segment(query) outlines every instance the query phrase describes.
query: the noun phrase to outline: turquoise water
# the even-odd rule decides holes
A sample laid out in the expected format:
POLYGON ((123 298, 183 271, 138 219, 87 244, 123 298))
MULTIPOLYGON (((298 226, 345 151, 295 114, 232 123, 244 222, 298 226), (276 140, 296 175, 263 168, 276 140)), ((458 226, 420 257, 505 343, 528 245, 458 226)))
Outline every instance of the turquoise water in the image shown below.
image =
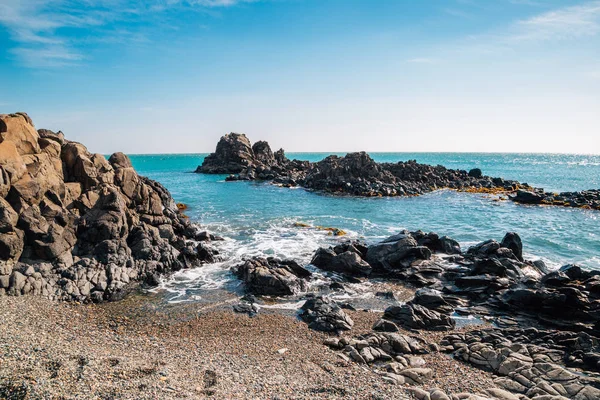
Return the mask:
MULTIPOLYGON (((230 261, 197 271, 188 271, 177 277, 178 285, 196 289, 217 287, 228 279, 227 268, 243 256, 264 254, 295 258, 307 263, 316 247, 343 239, 328 236, 327 232, 316 229, 294 227, 295 222, 338 228, 348 231, 348 236, 374 241, 403 229, 433 231, 453 237, 466 246, 491 238, 500 240, 507 231, 516 231, 521 235, 527 256, 532 259, 542 259, 555 268, 568 263, 577 263, 588 268, 600 269, 600 237, 598 232, 600 211, 518 205, 508 201, 496 201, 485 195, 441 191, 414 198, 367 198, 337 197, 309 192, 302 189, 289 189, 258 182, 225 182, 223 175, 207 175, 191 173, 203 160, 204 154, 185 155, 135 155, 130 158, 138 172, 162 183, 170 190, 176 201, 186 203, 190 208, 185 212, 194 221, 229 239, 221 245, 221 250, 230 261)), ((423 163, 440 164, 450 168, 468 169, 478 167, 486 174, 517 180, 554 191, 580 190, 600 187, 600 156, 573 155, 406 153, 373 153, 374 160, 390 162, 413 159, 423 163)), ((298 153, 288 157, 316 161, 328 154, 298 153)))

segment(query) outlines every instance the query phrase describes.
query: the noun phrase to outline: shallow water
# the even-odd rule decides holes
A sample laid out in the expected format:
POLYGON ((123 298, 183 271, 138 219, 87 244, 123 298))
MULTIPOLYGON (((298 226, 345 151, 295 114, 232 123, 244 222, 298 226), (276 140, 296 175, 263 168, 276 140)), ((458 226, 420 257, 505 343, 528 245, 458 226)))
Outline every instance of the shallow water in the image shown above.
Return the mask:
MULTIPOLYGON (((507 231, 517 231, 523 239, 526 256, 532 259, 542 259, 555 268, 568 263, 576 263, 590 269, 600 269, 600 240, 598 233, 600 211, 551 207, 525 206, 483 195, 441 191, 414 198, 371 198, 337 197, 310 192, 300 189, 289 189, 258 182, 224 182, 224 175, 207 175, 190 173, 202 162, 204 154, 189 155, 135 155, 130 157, 138 173, 159 181, 169 189, 176 201, 186 203, 189 207, 185 214, 211 231, 228 238, 218 246, 229 261, 178 274, 165 285, 174 301, 194 300, 202 296, 202 291, 226 287, 234 291, 238 283, 228 274, 228 268, 243 256, 266 255, 294 258, 307 264, 315 248, 351 237, 361 238, 370 242, 386 237, 403 229, 433 231, 456 238, 464 247, 491 238, 500 240, 507 231), (336 227, 348 232, 348 236, 336 238, 321 230, 293 226, 298 222, 313 226, 336 227)), ((423 153, 373 153, 372 157, 378 161, 393 162, 414 159, 420 162, 461 169, 480 168, 488 175, 518 180, 553 191, 567 191, 600 188, 600 156, 572 155, 423 153)), ((327 155, 316 153, 298 153, 288 157, 316 161, 327 155)))

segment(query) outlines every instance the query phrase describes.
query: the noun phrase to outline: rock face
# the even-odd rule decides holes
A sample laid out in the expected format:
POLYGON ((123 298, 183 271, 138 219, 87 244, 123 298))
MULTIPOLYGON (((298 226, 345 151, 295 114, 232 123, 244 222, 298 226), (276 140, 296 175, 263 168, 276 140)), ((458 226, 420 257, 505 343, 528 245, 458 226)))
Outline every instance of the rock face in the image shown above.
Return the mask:
POLYGON ((274 179, 278 174, 279 169, 290 162, 285 156, 283 150, 273 153, 268 143, 264 141, 256 142, 253 146, 245 134, 231 133, 222 137, 217 145, 216 151, 205 158, 202 165, 197 168, 196 172, 211 174, 239 174, 237 179, 243 180, 264 179, 274 179))
POLYGON ((445 188, 478 193, 513 193, 510 199, 518 203, 555 205, 587 208, 600 210, 600 190, 555 194, 515 181, 485 176, 479 167, 469 171, 448 169, 440 165, 436 166, 420 164, 413 160, 395 163, 377 163, 365 152, 349 153, 342 157, 331 155, 318 162, 312 162, 286 159, 283 149, 273 153, 266 141, 258 141, 253 146, 244 134, 229 133, 220 139, 215 152, 206 157, 202 165, 197 168, 196 172, 214 174, 231 174, 226 180, 266 180, 284 186, 299 186, 328 193, 370 197, 405 196, 414 196, 445 188))
POLYGON ((126 155, 117 152, 107 160, 99 154, 90 154, 82 144, 65 140, 63 134, 45 130, 36 131, 30 118, 24 113, 0 115, 0 294, 24 295, 33 294, 55 299, 87 301, 97 301, 118 298, 132 282, 155 280, 156 275, 199 264, 213 256, 210 250, 199 253, 189 241, 199 233, 179 212, 168 191, 158 183, 137 175, 126 155))

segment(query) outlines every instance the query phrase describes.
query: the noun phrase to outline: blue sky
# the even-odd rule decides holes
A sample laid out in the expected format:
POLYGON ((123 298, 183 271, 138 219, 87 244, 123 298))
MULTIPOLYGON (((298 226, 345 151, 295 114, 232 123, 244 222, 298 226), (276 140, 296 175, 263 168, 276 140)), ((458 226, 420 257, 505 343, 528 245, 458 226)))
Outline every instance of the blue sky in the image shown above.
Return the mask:
POLYGON ((119 150, 131 153, 211 152, 220 136, 230 131, 245 132, 253 140, 268 140, 273 146, 291 151, 472 151, 600 153, 600 1, 512 0, 189 0, 82 0, 0 0, 0 112, 27 111, 38 127, 63 130, 69 139, 83 142, 94 152, 108 153, 119 150))

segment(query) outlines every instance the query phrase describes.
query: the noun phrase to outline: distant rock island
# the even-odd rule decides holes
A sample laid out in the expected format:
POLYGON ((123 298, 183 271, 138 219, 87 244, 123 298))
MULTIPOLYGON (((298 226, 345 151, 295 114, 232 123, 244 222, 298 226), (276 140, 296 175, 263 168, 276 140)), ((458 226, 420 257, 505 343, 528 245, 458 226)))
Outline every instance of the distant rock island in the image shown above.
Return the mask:
POLYGON ((190 239, 209 239, 210 235, 202 234, 179 211, 169 192, 159 183, 136 174, 127 155, 115 153, 108 160, 102 155, 89 153, 84 145, 65 139, 62 133, 41 129, 37 131, 28 115, 24 113, 0 115, 0 294, 35 294, 54 299, 86 301, 100 301, 121 296, 132 283, 142 281, 156 282, 159 274, 197 265, 212 258, 212 254, 203 244, 193 245, 190 239))
POLYGON ((511 200, 525 204, 552 205, 586 208, 600 210, 600 190, 560 193, 547 193, 542 189, 532 187, 528 184, 496 177, 485 176, 479 168, 474 168, 469 171, 448 169, 442 165, 434 166, 418 163, 414 160, 395 163, 377 163, 365 152, 354 152, 342 157, 331 155, 318 162, 290 160, 286 157, 283 148, 273 153, 267 141, 258 141, 253 146, 245 134, 229 133, 221 138, 217 145, 215 152, 206 157, 202 165, 196 169, 196 173, 217 174, 229 174, 226 180, 263 180, 290 187, 297 186, 328 193, 370 197, 415 196, 441 189, 450 189, 468 192, 511 195, 511 200))

